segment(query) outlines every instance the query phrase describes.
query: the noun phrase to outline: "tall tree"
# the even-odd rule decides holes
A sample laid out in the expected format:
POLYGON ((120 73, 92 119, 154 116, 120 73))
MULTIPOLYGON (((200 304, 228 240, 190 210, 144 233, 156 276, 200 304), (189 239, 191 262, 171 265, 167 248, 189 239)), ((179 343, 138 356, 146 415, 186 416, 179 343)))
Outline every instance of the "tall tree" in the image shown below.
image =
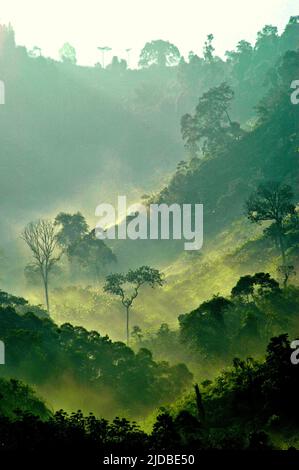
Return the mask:
POLYGON ((222 149, 225 144, 240 137, 242 133, 238 124, 232 121, 229 115, 229 108, 234 95, 233 91, 229 85, 223 82, 220 86, 214 87, 200 97, 199 101, 193 116, 189 114, 183 116, 181 122, 181 130, 186 149, 190 152, 191 156, 195 157, 200 150, 204 154, 214 154, 217 150, 222 149))
POLYGON ((36 222, 32 222, 27 225, 22 233, 21 237, 30 249, 33 257, 33 266, 38 269, 44 285, 46 305, 48 313, 50 313, 49 296, 49 275, 54 266, 59 261, 59 255, 55 256, 57 244, 57 240, 54 223, 47 220, 39 220, 36 222))
POLYGON ((110 52, 112 49, 111 47, 107 46, 100 46, 97 48, 100 52, 101 50, 102 56, 102 66, 104 70, 105 67, 105 56, 106 52, 110 52))
POLYGON ((234 77, 236 77, 240 83, 242 79, 246 81, 246 74, 251 65, 253 54, 253 48, 251 44, 244 40, 242 40, 237 43, 236 50, 230 51, 226 51, 225 56, 226 54, 228 61, 232 66, 232 73, 234 77))
POLYGON ((180 57, 180 53, 177 47, 173 44, 168 41, 160 40, 153 40, 155 41, 147 42, 141 52, 139 59, 139 66, 144 67, 148 67, 154 64, 161 66, 169 66, 178 64, 180 57))
POLYGON ((76 51, 74 47, 69 43, 65 42, 62 47, 59 51, 59 55, 61 60, 66 63, 75 64, 76 64, 77 60, 76 55, 76 51))
POLYGON ((292 201, 293 197, 293 192, 290 186, 273 181, 269 181, 260 185, 254 193, 253 192, 246 202, 246 213, 249 220, 254 223, 260 223, 264 221, 272 221, 277 235, 283 266, 286 266, 286 258, 284 242, 284 222, 287 216, 293 215, 295 212, 295 206, 292 201))
POLYGON ((59 227, 59 231, 57 233, 57 242, 67 256, 70 262, 78 262, 80 266, 80 271, 84 269, 92 273, 96 280, 98 282, 101 275, 108 264, 112 262, 116 262, 116 258, 111 249, 105 244, 103 240, 97 239, 95 234, 95 230, 90 230, 84 216, 79 212, 71 214, 61 212, 56 216, 54 224, 59 227))
POLYGON ((103 240, 97 239, 95 234, 95 230, 91 230, 76 243, 70 245, 67 252, 70 261, 76 260, 82 268, 87 269, 93 276, 98 283, 101 276, 105 271, 108 264, 117 262, 116 257, 110 248, 105 244, 103 240))
POLYGON ((162 286, 164 282, 164 278, 163 274, 159 272, 159 270, 146 266, 142 266, 135 270, 129 270, 127 274, 115 273, 106 277, 106 282, 103 290, 121 298, 121 302, 126 310, 126 328, 127 344, 129 344, 129 312, 134 300, 135 300, 139 293, 141 286, 148 285, 153 288, 156 286, 162 286))
POLYGON ((263 58, 268 58, 271 53, 277 48, 279 38, 278 33, 278 27, 271 25, 265 25, 262 30, 258 32, 255 47, 255 49, 259 55, 263 58))
POLYGON ((212 43, 213 43, 214 38, 213 34, 209 34, 205 42, 203 51, 204 59, 209 63, 213 62, 214 57, 213 54, 215 50, 212 43))
POLYGON ((269 273, 259 272, 261 273, 255 273, 253 276, 249 275, 241 276, 237 283, 232 289, 231 294, 232 298, 238 298, 241 300, 245 299, 248 303, 251 296, 253 300, 256 289, 258 295, 261 297, 270 293, 279 292, 279 285, 277 281, 271 277, 269 273))
POLYGON ((88 234, 89 229, 85 219, 83 215, 79 212, 72 214, 61 212, 55 218, 54 224, 60 228, 59 232, 57 234, 57 241, 64 251, 71 245, 81 240, 84 236, 88 234))

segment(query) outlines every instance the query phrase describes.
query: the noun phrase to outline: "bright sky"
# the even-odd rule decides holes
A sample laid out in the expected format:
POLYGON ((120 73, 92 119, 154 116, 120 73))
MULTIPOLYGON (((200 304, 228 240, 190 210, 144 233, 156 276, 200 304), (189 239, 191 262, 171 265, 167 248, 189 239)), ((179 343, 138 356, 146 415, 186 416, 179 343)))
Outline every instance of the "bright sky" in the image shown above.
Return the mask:
POLYGON ((58 58, 58 51, 64 42, 70 42, 76 49, 79 63, 92 65, 100 59, 96 46, 109 46, 113 49, 111 54, 126 58, 125 48, 131 48, 131 67, 136 64, 140 50, 147 41, 155 39, 164 39, 173 42, 186 57, 190 49, 200 54, 207 34, 214 33, 216 53, 221 56, 225 51, 234 47, 241 38, 251 42, 255 40, 256 34, 266 23, 278 26, 281 32, 290 17, 299 14, 299 0, 1 0, 0 17, 1 24, 11 22, 16 32, 16 40, 19 45, 24 45, 30 49, 35 45, 41 47, 43 55, 58 58))

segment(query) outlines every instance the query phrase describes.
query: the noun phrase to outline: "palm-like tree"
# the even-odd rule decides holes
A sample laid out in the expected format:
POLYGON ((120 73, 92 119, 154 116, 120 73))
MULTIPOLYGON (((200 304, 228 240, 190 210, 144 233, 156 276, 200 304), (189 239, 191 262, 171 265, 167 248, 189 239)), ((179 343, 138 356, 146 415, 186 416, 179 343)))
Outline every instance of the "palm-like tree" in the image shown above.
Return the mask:
POLYGON ((108 46, 99 46, 98 49, 99 50, 102 52, 102 67, 105 68, 105 53, 108 52, 109 52, 113 49, 108 46))

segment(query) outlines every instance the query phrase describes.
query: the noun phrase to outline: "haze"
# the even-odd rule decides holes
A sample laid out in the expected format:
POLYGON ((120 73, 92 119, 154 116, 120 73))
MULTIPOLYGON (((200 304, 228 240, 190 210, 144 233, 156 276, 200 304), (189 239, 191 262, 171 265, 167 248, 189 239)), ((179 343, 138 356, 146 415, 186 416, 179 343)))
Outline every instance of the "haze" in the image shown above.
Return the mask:
POLYGON ((155 39, 166 39, 177 45, 184 56, 191 50, 200 54, 207 34, 214 33, 216 53, 221 56, 228 50, 233 49, 240 39, 240 31, 243 39, 253 42, 256 37, 256 32, 266 24, 271 23, 278 26, 280 32, 290 16, 298 14, 298 5, 296 0, 254 0, 250 2, 237 0, 212 0, 208 2, 201 0, 186 0, 182 1, 164 0, 125 0, 88 0, 82 1, 62 0, 28 0, 24 2, 20 0, 3 0, 1 4, 1 22, 11 22, 15 30, 17 44, 24 45, 29 49, 35 46, 41 47, 43 55, 58 58, 58 51, 64 42, 68 41, 77 49, 78 64, 92 65, 100 60, 97 46, 111 46, 113 54, 127 59, 126 49, 132 48, 130 55, 130 67, 137 66, 139 52, 145 42, 155 39), (243 25, 236 29, 235 24, 243 25))

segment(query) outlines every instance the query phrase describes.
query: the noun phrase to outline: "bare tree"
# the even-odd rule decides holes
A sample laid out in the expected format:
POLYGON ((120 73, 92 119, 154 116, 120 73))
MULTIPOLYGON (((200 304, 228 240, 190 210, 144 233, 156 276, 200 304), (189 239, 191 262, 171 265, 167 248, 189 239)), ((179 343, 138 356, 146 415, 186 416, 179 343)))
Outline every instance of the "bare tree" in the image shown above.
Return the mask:
POLYGON ((21 237, 30 249, 34 260, 33 266, 39 270, 44 285, 46 305, 48 313, 50 313, 49 302, 49 294, 48 290, 49 286, 49 275, 53 267, 59 259, 59 256, 55 256, 55 253, 57 245, 57 239, 53 222, 46 220, 39 220, 36 222, 32 222, 28 224, 22 233, 21 237))

